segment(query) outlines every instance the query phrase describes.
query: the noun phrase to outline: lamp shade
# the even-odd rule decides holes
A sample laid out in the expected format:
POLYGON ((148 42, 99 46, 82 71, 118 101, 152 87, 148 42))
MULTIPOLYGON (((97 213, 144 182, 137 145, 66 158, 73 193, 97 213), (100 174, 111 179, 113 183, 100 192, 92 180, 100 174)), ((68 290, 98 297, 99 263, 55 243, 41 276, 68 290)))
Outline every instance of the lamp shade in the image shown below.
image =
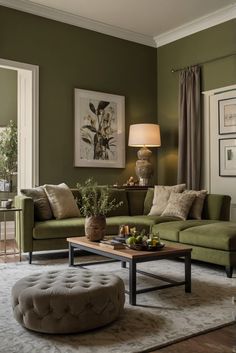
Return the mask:
POLYGON ((159 125, 157 124, 132 124, 134 125, 130 125, 129 134, 129 139, 128 144, 129 146, 138 147, 144 147, 142 146, 151 147, 157 147, 161 146, 160 129, 159 125))

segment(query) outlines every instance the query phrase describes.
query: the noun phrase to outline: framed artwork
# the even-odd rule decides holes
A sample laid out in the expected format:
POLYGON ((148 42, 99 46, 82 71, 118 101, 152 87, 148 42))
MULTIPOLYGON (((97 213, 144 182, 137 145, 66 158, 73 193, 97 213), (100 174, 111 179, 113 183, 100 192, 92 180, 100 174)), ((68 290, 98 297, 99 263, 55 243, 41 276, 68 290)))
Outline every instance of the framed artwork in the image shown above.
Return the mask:
POLYGON ((227 134, 236 133, 236 96, 235 98, 231 98, 220 100, 218 102, 219 126, 219 134, 227 134))
POLYGON ((124 96, 109 94, 98 92, 79 89, 75 89, 75 130, 74 153, 74 163, 75 167, 87 167, 120 168, 125 168, 125 100, 124 96))
POLYGON ((236 138, 230 138, 228 139, 220 139, 219 142, 219 175, 225 177, 236 177, 236 138))

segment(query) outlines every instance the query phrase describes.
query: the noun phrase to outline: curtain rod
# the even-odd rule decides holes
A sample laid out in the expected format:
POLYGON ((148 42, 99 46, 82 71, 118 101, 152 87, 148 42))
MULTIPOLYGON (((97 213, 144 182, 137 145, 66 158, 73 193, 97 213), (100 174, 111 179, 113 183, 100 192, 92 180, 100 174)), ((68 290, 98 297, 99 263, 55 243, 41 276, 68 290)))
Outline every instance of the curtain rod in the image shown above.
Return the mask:
MULTIPOLYGON (((196 64, 195 64, 188 66, 188 67, 192 67, 198 65, 202 65, 208 63, 209 63, 223 59, 228 57, 235 56, 236 54, 236 52, 233 52, 233 53, 219 57, 206 61, 196 64)), ((187 68, 187 67, 182 68, 174 69, 172 67, 171 71, 172 73, 179 72, 177 71, 181 71, 187 68)))

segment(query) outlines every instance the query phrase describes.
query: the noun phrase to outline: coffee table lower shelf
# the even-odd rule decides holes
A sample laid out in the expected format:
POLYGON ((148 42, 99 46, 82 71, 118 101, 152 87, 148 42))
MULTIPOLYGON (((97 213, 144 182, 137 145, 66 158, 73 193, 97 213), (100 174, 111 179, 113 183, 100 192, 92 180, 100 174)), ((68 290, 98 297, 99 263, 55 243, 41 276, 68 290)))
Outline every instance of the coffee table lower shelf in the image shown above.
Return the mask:
POLYGON ((83 267, 91 265, 104 263, 117 261, 121 261, 121 267, 129 270, 129 290, 125 290, 129 297, 129 303, 132 305, 136 305, 136 295, 142 293, 183 285, 185 286, 185 292, 191 293, 191 248, 177 248, 167 247, 161 250, 153 252, 130 250, 132 249, 125 249, 117 250, 101 248, 98 243, 90 242, 84 237, 77 237, 75 238, 67 238, 69 245, 69 266, 76 266, 83 267), (185 281, 177 281, 137 269, 137 264, 139 263, 159 260, 164 259, 175 259, 178 258, 184 258, 185 264, 185 281), (103 256, 112 259, 100 262, 91 262, 75 265, 74 262, 74 249, 84 250, 94 254, 103 256), (137 289, 137 273, 139 273, 168 283, 166 284, 141 289, 137 289), (127 263, 130 265, 127 267, 127 263))

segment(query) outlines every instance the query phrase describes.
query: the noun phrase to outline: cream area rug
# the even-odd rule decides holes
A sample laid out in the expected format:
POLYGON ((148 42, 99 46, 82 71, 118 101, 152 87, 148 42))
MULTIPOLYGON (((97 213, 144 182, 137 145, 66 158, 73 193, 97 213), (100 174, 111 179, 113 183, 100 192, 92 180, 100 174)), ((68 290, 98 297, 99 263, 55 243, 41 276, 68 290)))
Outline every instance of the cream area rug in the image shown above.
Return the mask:
MULTIPOLYGON (((236 277, 230 279, 226 277, 223 268, 200 264, 192 264, 192 294, 185 293, 183 286, 145 293, 137 296, 137 306, 129 306, 127 295, 124 313, 118 320, 111 324, 99 329, 84 333, 68 335, 50 335, 35 333, 22 328, 14 319, 11 306, 11 288, 17 280, 32 273, 57 269, 64 269, 68 267, 68 259, 39 260, 34 261, 32 266, 25 262, 13 264, 0 264, 0 353, 7 353, 93 353, 127 353, 150 352, 166 345, 209 330, 226 325, 234 320, 234 308, 231 297, 236 296, 236 277)), ((139 265, 138 268, 179 280, 183 279, 184 263, 180 261, 172 261, 163 260, 139 265)), ((120 276, 127 286, 128 280, 128 270, 121 269, 119 261, 114 263, 94 265, 88 268, 94 271, 110 271, 120 276)), ((158 284, 156 280, 139 274, 138 281, 139 288, 158 284)), ((79 261, 85 261, 95 260, 95 256, 80 256, 79 261)), ((83 271, 79 267, 77 271, 83 271)))

